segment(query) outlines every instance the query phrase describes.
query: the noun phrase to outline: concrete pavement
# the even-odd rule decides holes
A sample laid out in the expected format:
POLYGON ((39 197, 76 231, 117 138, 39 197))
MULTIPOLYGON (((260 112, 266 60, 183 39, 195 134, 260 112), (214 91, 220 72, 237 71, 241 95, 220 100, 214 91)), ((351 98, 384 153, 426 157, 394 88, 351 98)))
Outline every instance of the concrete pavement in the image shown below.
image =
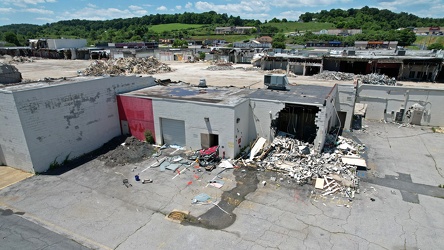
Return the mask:
POLYGON ((299 186, 290 179, 273 172, 230 170, 221 174, 221 180, 225 181, 224 187, 218 189, 207 185, 207 181, 215 177, 218 170, 209 173, 190 170, 173 179, 175 172, 162 172, 157 168, 141 171, 150 165, 150 161, 113 168, 104 166, 102 162, 94 160, 66 172, 55 175, 37 175, 0 191, 0 207, 23 212, 37 222, 90 248, 105 249, 209 249, 213 248, 226 249, 321 249, 440 249, 444 244, 444 239, 438 237, 444 233, 444 215, 442 211, 444 199, 418 192, 418 203, 403 200, 404 187, 388 186, 371 180, 396 178, 407 183, 399 173, 411 175, 411 185, 420 184, 426 189, 444 183, 444 178, 440 175, 444 160, 437 152, 444 147, 444 134, 429 134, 429 128, 400 128, 396 125, 376 122, 365 122, 368 126, 365 132, 356 131, 351 134, 367 145, 368 162, 372 169, 368 173, 368 182, 361 182, 360 192, 352 202, 344 197, 331 196, 323 197, 310 186, 299 186), (200 216, 212 209, 214 205, 193 205, 190 200, 198 194, 205 193, 211 196, 217 204, 224 192, 232 189, 240 182, 248 182, 248 179, 235 179, 243 174, 255 175, 255 189, 245 190, 238 198, 231 196, 227 203, 237 205, 232 212, 235 217, 234 223, 226 228, 215 230, 198 224, 184 225, 165 219, 166 215, 175 209, 187 211, 199 221, 200 216), (153 183, 143 184, 134 180, 135 173, 140 173, 141 179, 153 178, 153 183), (126 177, 133 186, 127 188, 121 182, 126 177), (270 180, 270 176, 277 177, 277 181, 270 180), (265 186, 260 183, 264 180, 268 181, 265 186))

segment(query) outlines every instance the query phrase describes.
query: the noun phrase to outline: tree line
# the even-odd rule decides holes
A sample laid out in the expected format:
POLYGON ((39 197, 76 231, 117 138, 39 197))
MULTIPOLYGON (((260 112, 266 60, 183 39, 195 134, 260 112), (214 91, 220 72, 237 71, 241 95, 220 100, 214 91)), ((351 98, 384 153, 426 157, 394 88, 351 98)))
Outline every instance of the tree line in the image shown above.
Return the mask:
POLYGON ((337 28, 363 29, 365 31, 371 30, 375 31, 380 30, 385 31, 394 30, 399 28, 420 27, 440 26, 444 26, 444 18, 421 18, 415 15, 404 12, 397 13, 384 9, 371 8, 366 6, 360 9, 354 9, 352 8, 347 10, 337 9, 325 10, 315 13, 306 12, 300 16, 300 20, 304 22, 309 22, 313 21, 334 23, 337 28))
POLYGON ((292 23, 285 18, 281 20, 276 18, 263 22, 252 19, 243 19, 238 16, 230 16, 224 13, 220 14, 213 11, 200 13, 162 14, 155 14, 131 18, 120 18, 111 20, 99 21, 73 19, 40 25, 24 24, 15 24, 0 26, 0 41, 6 41, 12 46, 26 45, 27 39, 40 38, 86 38, 89 44, 94 44, 102 42, 120 42, 157 40, 161 38, 188 38, 199 35, 209 36, 214 35, 214 29, 218 26, 249 26, 256 27, 255 33, 250 36, 268 35, 276 39, 275 45, 281 47, 288 43, 303 44, 310 40, 339 40, 350 46, 356 40, 399 40, 401 45, 409 45, 414 42, 414 33, 406 31, 393 31, 399 28, 426 26, 444 26, 444 19, 420 18, 414 15, 402 12, 398 14, 387 10, 381 10, 374 8, 365 7, 358 9, 351 9, 347 10, 333 9, 329 11, 324 10, 318 13, 305 13, 300 16, 300 20, 306 22, 331 22, 338 28, 358 28, 363 29, 363 34, 346 37, 341 37, 321 35, 315 35, 307 31, 305 36, 283 39, 283 33, 279 28, 266 24, 271 23, 292 23), (157 32, 152 29, 151 25, 166 24, 172 23, 201 24, 201 28, 177 29, 179 30, 157 32))

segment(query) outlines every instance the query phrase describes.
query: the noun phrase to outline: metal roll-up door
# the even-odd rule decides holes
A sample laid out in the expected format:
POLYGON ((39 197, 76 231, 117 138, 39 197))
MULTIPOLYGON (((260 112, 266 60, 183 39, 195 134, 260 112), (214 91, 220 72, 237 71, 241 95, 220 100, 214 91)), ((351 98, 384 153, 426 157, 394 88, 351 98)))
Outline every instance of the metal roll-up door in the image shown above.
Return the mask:
POLYGON ((177 120, 171 119, 161 118, 162 135, 164 144, 173 145, 185 146, 186 145, 185 136, 185 122, 181 120, 177 120))

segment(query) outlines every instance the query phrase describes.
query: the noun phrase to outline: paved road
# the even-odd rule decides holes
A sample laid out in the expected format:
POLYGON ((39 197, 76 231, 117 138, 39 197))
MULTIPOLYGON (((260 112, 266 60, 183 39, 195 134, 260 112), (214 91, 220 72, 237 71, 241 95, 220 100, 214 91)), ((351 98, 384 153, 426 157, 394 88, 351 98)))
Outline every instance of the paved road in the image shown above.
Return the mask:
POLYGON ((9 209, 0 209, 0 249, 7 249, 11 250, 15 249, 24 250, 30 249, 34 250, 39 249, 64 249, 68 250, 73 249, 89 249, 76 242, 61 235, 55 233, 43 227, 21 217, 22 213, 15 213, 9 209))

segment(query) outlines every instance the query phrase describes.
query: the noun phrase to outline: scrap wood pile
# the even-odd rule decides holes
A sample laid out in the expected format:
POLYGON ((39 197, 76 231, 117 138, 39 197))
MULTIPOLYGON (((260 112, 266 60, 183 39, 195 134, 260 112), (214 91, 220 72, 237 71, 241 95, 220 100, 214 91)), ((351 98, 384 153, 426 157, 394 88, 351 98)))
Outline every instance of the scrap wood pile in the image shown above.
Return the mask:
POLYGON ((158 73, 171 72, 172 70, 169 66, 159 61, 153 57, 146 58, 121 58, 109 60, 97 60, 90 64, 81 74, 88 76, 113 75, 120 75, 143 74, 154 74, 158 73))
POLYGON ((391 78, 385 75, 381 74, 373 73, 365 75, 356 75, 352 73, 337 72, 333 71, 328 71, 326 70, 322 72, 313 76, 315 77, 313 78, 327 80, 348 81, 352 81, 356 79, 363 83, 363 84, 384 85, 389 85, 393 86, 396 85, 396 80, 395 78, 391 78))
POLYGON ((243 164, 247 166, 261 168, 267 170, 276 171, 284 174, 293 179, 299 184, 303 184, 317 182, 316 188, 323 190, 323 195, 333 194, 337 192, 341 192, 346 196, 353 198, 354 194, 354 190, 358 188, 359 180, 356 174, 358 166, 366 167, 365 160, 360 157, 360 153, 364 150, 365 146, 356 143, 349 139, 339 136, 338 140, 334 142, 335 136, 329 136, 326 150, 322 153, 316 152, 312 144, 305 143, 296 139, 282 136, 277 136, 268 146, 264 146, 266 141, 263 137, 257 140, 250 153, 250 158, 246 160, 240 159, 243 164))

